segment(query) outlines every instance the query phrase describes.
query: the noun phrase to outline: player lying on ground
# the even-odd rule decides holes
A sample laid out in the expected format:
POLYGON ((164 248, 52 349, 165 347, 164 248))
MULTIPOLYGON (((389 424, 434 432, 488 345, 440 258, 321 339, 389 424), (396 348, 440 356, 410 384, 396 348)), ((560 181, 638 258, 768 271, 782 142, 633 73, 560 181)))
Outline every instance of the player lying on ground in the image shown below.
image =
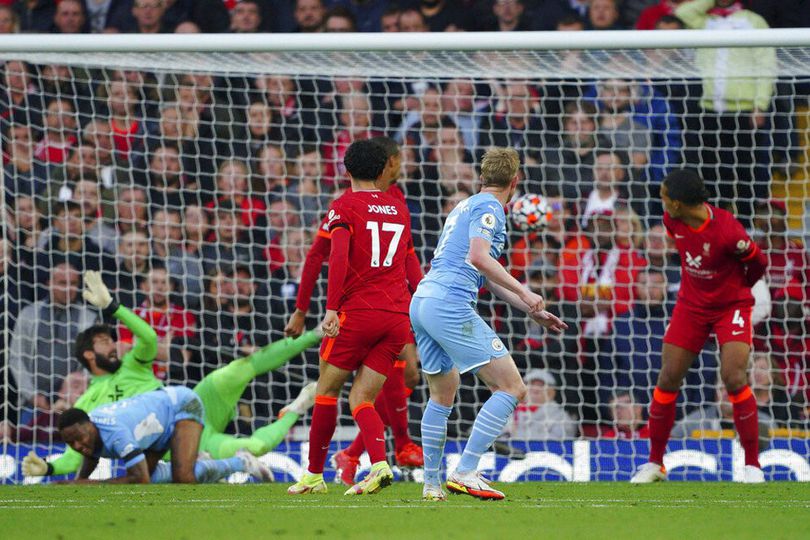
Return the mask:
MULTIPOLYGON (((401 467, 420 467, 424 466, 422 449, 411 440, 408 430, 408 412, 407 399, 419 381, 418 362, 415 345, 411 339, 402 350, 375 403, 375 408, 386 426, 390 426, 394 441, 396 464, 401 467)), ((296 337, 302 334, 313 291, 323 265, 329 257, 331 245, 326 215, 319 228, 315 239, 306 257, 296 300, 296 309, 285 328, 285 333, 289 336, 296 337)), ((390 137, 376 137, 371 139, 385 150, 387 158, 386 167, 377 182, 377 188, 405 204, 404 194, 396 183, 401 176, 402 163, 399 145, 390 137)), ((353 485, 360 458, 365 450, 362 434, 358 434, 350 446, 334 454, 332 458, 338 477, 346 485, 353 485)), ((411 291, 415 290, 422 277, 421 264, 414 249, 407 253, 406 268, 408 285, 411 291)))
MULTIPOLYGON (((194 389, 205 405, 206 420, 201 439, 200 452, 206 452, 215 458, 229 458, 242 448, 257 456, 263 455, 277 446, 295 423, 313 403, 314 383, 306 386, 298 397, 285 408, 283 416, 275 422, 258 429, 249 437, 236 437, 222 433, 233 418, 238 400, 252 379, 282 366, 321 340, 319 332, 308 332, 296 339, 286 339, 272 343, 247 357, 238 359, 206 376, 194 389)), ((158 389, 163 385, 153 374, 152 366, 157 350, 156 332, 142 319, 125 307, 113 302, 111 295, 97 272, 87 271, 84 278, 85 284, 84 299, 124 323, 133 334, 135 341, 133 348, 120 360, 116 356, 116 345, 110 329, 104 325, 97 325, 84 330, 77 338, 74 348, 75 357, 91 374, 91 382, 86 392, 75 403, 74 407, 89 412, 101 405, 158 389)), ((81 456, 69 448, 62 456, 49 463, 32 453, 23 459, 23 473, 27 476, 60 475, 76 472, 81 464, 81 456)))
POLYGON ((481 164, 481 189, 479 193, 459 203, 448 216, 431 263, 431 269, 419 285, 409 308, 423 370, 428 382, 430 397, 422 418, 422 439, 425 461, 423 499, 444 500, 446 496, 441 486, 440 469, 445 443, 448 419, 459 385, 460 373, 474 372, 493 392, 479 412, 457 468, 447 479, 448 490, 485 499, 502 499, 504 494, 490 486, 477 470, 480 457, 500 434, 518 403, 524 399, 527 390, 512 358, 502 342, 477 313, 475 307, 479 289, 485 284, 498 297, 526 313, 541 325, 558 332, 567 327, 560 319, 544 310, 544 299, 522 285, 497 261, 506 240, 506 224, 504 206, 514 195, 518 181, 519 156, 513 149, 495 148, 486 152, 481 164))
POLYGON ((662 364, 649 412, 650 453, 648 464, 642 465, 630 481, 634 483, 646 483, 666 479, 666 471, 663 464, 666 445, 675 420, 677 399, 682 381, 710 336, 714 332, 720 347, 720 374, 733 407, 734 422, 745 454, 744 482, 765 482, 758 460, 758 441, 759 431, 756 399, 746 381, 752 335, 751 315, 754 302, 751 288, 766 272, 767 259, 731 213, 708 204, 708 193, 699 175, 691 170, 678 170, 670 173, 663 181, 660 192, 665 211, 664 222, 668 235, 673 238, 680 256, 682 280, 675 307, 663 339, 662 364))
POLYGON ((353 190, 332 203, 328 216, 328 225, 331 238, 326 313, 321 326, 328 337, 321 346, 320 370, 310 432, 308 472, 287 491, 291 494, 320 493, 327 491, 322 474, 337 419, 337 400, 344 385, 352 373, 356 372, 349 396, 349 405, 364 441, 372 466, 369 475, 346 491, 347 495, 373 493, 390 484, 394 477, 386 460, 384 425, 373 404, 402 348, 409 339, 410 331, 407 309, 410 295, 406 282, 406 256, 412 245, 408 215, 404 203, 380 191, 376 185, 388 162, 386 152, 372 140, 353 142, 344 156, 344 164, 353 190))
POLYGON ((232 458, 217 460, 197 460, 198 450, 203 429, 204 407, 200 397, 187 387, 170 386, 99 407, 89 414, 78 408, 67 409, 60 417, 58 427, 62 439, 74 450, 83 456, 83 462, 75 483, 95 483, 100 481, 89 480, 101 457, 124 460, 126 475, 103 482, 108 483, 150 483, 157 471, 158 464, 167 451, 171 451, 170 474, 160 480, 181 483, 214 482, 236 472, 245 472, 260 480, 272 479, 271 473, 249 452, 241 452, 232 458))

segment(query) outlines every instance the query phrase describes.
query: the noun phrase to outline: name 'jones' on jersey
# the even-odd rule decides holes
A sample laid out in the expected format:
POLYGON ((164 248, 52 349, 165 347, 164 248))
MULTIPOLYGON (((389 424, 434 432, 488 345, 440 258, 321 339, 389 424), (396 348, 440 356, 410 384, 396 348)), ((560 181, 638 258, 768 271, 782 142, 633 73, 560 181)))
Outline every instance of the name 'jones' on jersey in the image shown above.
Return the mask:
POLYGON ((407 313, 410 299, 406 278, 405 261, 408 252, 414 249, 411 234, 409 213, 404 203, 380 191, 349 191, 333 202, 327 217, 327 225, 330 233, 341 227, 347 229, 351 234, 348 262, 349 266, 339 309, 345 311, 360 309, 371 309, 407 313))
POLYGON ((490 193, 479 193, 459 203, 447 218, 432 261, 430 270, 418 287, 415 296, 451 299, 466 302, 475 302, 480 288, 484 285, 485 279, 469 260, 471 238, 479 237, 491 242, 490 255, 497 260, 506 242, 506 221, 503 205, 490 193))

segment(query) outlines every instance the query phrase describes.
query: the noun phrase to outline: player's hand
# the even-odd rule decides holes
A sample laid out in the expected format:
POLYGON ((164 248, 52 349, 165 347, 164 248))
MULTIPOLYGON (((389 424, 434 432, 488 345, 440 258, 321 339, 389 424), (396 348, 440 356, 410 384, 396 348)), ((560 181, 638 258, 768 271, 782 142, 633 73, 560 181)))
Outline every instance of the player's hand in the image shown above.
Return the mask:
POLYGON ((32 451, 23 459, 22 468, 23 475, 27 477, 34 476, 45 476, 48 471, 48 465, 46 461, 36 455, 34 451, 32 451))
POLYGON ((82 293, 83 298, 89 303, 102 310, 106 309, 112 302, 112 297, 108 289, 102 280, 101 275, 98 271, 86 271, 84 274, 84 283, 85 287, 82 293))
POLYGON ((543 297, 535 293, 524 287, 523 291, 520 295, 520 300, 524 302, 527 305, 528 309, 527 313, 532 314, 542 311, 545 307, 545 303, 543 297))
POLYGON ((545 310, 542 310, 537 313, 531 315, 532 319, 542 326, 554 332, 559 333, 568 328, 567 324, 553 314, 545 310))
POLYGON ((298 337, 302 335, 305 329, 305 321, 306 315, 301 309, 296 309, 293 313, 284 329, 285 336, 290 337, 298 337))
POLYGON ((323 320, 321 323, 321 327, 326 337, 333 338, 337 336, 339 332, 339 326, 340 324, 338 315, 336 311, 332 310, 327 310, 323 320))

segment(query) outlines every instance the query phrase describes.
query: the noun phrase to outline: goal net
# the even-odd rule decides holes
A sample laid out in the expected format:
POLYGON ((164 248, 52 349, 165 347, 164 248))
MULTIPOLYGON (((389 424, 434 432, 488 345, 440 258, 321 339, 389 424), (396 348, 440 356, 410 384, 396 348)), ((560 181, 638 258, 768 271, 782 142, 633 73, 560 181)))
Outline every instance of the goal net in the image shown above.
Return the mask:
MULTIPOLYGON (((19 463, 32 447, 43 457, 63 452, 54 421, 93 382, 71 353, 76 334, 102 316, 81 298, 82 271, 98 269, 117 300, 146 318, 159 335, 154 375, 167 384, 195 385, 203 376, 281 338, 295 306, 302 264, 330 202, 348 186, 341 159, 351 141, 385 135, 401 144, 401 177, 419 258, 427 270, 447 212, 478 189, 479 161, 489 146, 514 146, 522 159, 520 192, 543 195, 550 214, 545 229, 526 234, 512 228, 502 261, 513 275, 542 295, 571 328, 553 337, 483 290, 478 309, 507 345, 528 383, 529 396, 482 465, 498 480, 625 480, 647 456, 646 413, 661 363, 661 339, 679 287, 680 266, 661 224, 660 183, 668 171, 685 166, 701 172, 715 204, 732 209, 769 256, 767 280, 758 288, 750 382, 759 402, 762 460, 769 478, 810 480, 808 435, 810 338, 807 322, 810 269, 807 247, 810 174, 810 48, 779 45, 779 32, 761 47, 746 48, 746 32, 727 48, 689 48, 690 31, 661 49, 650 32, 644 46, 619 48, 607 32, 587 46, 573 34, 557 34, 554 46, 505 49, 494 37, 482 37, 478 48, 437 50, 426 37, 400 38, 396 50, 346 50, 345 40, 315 51, 260 47, 251 52, 210 52, 219 36, 204 36, 194 45, 159 48, 153 40, 112 50, 102 38, 80 43, 61 36, 63 49, 1 47, 0 116, 4 170, 2 295, 3 319, 0 480, 22 483, 19 463)), ((718 351, 712 338, 684 381, 666 463, 673 478, 738 480, 743 463, 719 369, 718 351)), ((251 382, 240 399, 228 432, 245 435, 275 419, 307 382, 317 379, 318 351, 314 348, 251 382)), ((447 463, 451 468, 488 392, 472 375, 465 375, 450 422, 447 463)), ((297 476, 306 464, 307 415, 266 459, 280 479, 297 476)), ((411 435, 417 440, 427 389, 421 380, 409 398, 411 435)), ((325 308, 325 266, 305 318, 308 330, 316 327, 325 308)), ((334 449, 346 445, 356 432, 344 398, 334 449)), ((131 333, 116 324, 119 357, 131 346, 131 333)))

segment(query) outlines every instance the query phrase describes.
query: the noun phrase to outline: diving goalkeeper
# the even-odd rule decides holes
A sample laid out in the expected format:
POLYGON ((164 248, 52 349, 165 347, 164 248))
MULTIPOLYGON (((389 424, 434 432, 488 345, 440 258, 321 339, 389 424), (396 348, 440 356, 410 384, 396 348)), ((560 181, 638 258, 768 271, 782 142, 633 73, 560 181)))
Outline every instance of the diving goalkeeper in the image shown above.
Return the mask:
MULTIPOLYGON (((257 456, 267 453, 278 445, 296 422, 314 402, 314 383, 305 386, 297 398, 285 407, 277 421, 258 429, 249 437, 239 437, 223 434, 224 430, 233 417, 238 400, 253 378, 278 368, 308 348, 318 344, 322 336, 312 330, 295 339, 289 338, 272 343, 247 357, 238 359, 211 373, 192 389, 203 402, 205 412, 204 426, 198 451, 206 452, 215 459, 232 457, 238 451, 244 449, 257 456)), ((99 406, 162 388, 162 383, 153 375, 152 364, 157 354, 157 334, 147 323, 128 309, 114 301, 98 272, 87 271, 84 276, 85 289, 82 294, 85 300, 100 309, 106 317, 111 315, 123 323, 135 337, 134 347, 119 360, 110 328, 105 325, 95 325, 78 334, 74 348, 75 357, 91 374, 90 386, 73 407, 89 413, 99 406)), ((25 476, 64 475, 78 471, 82 463, 82 455, 68 447, 63 455, 51 462, 47 462, 32 452, 23 459, 22 470, 25 476)))

